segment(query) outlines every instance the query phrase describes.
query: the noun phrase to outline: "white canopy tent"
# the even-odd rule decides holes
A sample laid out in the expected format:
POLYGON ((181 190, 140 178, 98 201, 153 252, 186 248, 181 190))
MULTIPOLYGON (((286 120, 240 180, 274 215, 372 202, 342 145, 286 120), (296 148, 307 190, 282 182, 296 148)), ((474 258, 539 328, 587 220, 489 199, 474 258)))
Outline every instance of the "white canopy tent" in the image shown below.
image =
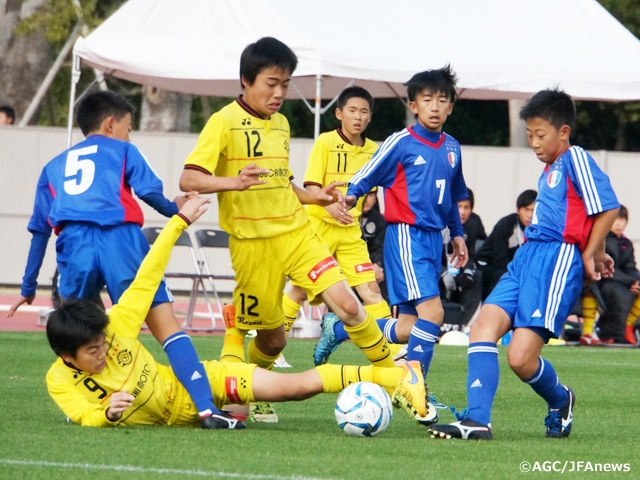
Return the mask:
POLYGON ((241 93, 238 70, 240 53, 246 45, 264 36, 274 36, 291 47, 300 59, 289 96, 315 100, 316 132, 319 127, 320 100, 334 98, 351 80, 368 89, 377 97, 404 97, 402 84, 416 72, 450 63, 459 76, 460 98, 483 99, 524 99, 540 89, 559 86, 577 99, 625 101, 640 99, 640 42, 594 0, 379 0, 131 0, 86 38, 79 38, 74 48, 74 67, 79 68, 79 60, 116 77, 177 92, 232 97, 241 93))

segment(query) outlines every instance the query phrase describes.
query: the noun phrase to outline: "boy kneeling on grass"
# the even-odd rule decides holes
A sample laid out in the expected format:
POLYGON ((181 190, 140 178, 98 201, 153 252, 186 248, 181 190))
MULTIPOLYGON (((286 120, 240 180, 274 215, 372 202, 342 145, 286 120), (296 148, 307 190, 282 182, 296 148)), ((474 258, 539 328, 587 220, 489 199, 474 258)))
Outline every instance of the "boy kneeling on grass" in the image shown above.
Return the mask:
MULTIPOLYGON (((151 305, 176 240, 187 227, 207 210, 208 198, 196 197, 187 201, 178 214, 170 219, 141 265, 134 281, 108 315, 89 300, 71 299, 50 314, 47 325, 47 336, 51 347, 59 357, 50 368, 46 378, 49 393, 60 408, 73 422, 88 426, 143 425, 200 425, 198 412, 186 391, 170 367, 157 363, 151 354, 138 340, 139 331, 151 305)), ((409 362, 400 367, 392 367, 324 365, 303 373, 283 374, 263 369, 251 364, 207 361, 204 366, 211 385, 215 403, 219 408, 232 403, 245 404, 255 401, 275 401, 302 400, 323 392, 339 392, 352 382, 367 381, 395 390, 394 396, 402 398, 421 415, 426 415, 425 389, 418 362, 409 362)), ((217 429, 242 429, 246 426, 226 412, 215 415, 217 429)), ((409 412, 413 419, 415 412, 409 412)))

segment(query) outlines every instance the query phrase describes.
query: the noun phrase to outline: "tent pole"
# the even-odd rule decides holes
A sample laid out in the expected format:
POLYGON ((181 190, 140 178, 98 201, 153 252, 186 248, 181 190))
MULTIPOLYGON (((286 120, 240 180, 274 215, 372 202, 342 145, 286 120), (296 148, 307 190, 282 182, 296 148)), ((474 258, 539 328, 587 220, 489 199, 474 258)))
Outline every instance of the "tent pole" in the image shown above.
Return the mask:
POLYGON ((81 73, 80 67, 81 61, 80 57, 74 53, 72 60, 72 68, 70 96, 67 131, 67 148, 71 147, 72 130, 73 126, 74 111, 74 107, 76 91, 76 87, 80 77, 81 73))
POLYGON ((314 139, 317 139, 320 133, 321 108, 322 82, 323 78, 321 74, 316 74, 316 84, 315 107, 314 112, 315 116, 314 121, 314 139))

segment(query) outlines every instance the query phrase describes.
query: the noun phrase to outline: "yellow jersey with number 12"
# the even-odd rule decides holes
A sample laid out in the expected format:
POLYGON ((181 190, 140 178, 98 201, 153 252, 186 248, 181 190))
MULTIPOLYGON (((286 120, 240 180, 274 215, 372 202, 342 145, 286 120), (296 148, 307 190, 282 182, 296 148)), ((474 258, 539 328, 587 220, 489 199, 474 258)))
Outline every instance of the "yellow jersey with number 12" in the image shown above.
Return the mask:
POLYGON ((253 186, 244 191, 230 191, 218 193, 220 227, 238 239, 269 238, 300 228, 310 220, 291 186, 292 174, 289 168, 289 149, 290 131, 288 122, 283 115, 277 113, 264 120, 240 98, 212 115, 201 133, 195 148, 185 161, 185 169, 194 169, 220 177, 236 177, 243 168, 251 163, 270 171, 260 179, 266 180, 266 184, 253 186))
MULTIPOLYGON (((364 146, 356 146, 350 143, 341 130, 336 130, 321 134, 316 141, 311 152, 304 180, 304 185, 315 185, 323 187, 335 182, 340 182, 344 185, 337 187, 346 195, 348 183, 356 172, 362 168, 370 159, 377 149, 377 143, 365 138, 364 146)), ((315 217, 331 224, 343 227, 350 227, 354 225, 341 225, 331 216, 325 208, 315 205, 307 205, 307 212, 315 217)), ((349 211, 354 217, 354 224, 358 226, 358 219, 361 215, 364 196, 358 200, 356 206, 349 211)))

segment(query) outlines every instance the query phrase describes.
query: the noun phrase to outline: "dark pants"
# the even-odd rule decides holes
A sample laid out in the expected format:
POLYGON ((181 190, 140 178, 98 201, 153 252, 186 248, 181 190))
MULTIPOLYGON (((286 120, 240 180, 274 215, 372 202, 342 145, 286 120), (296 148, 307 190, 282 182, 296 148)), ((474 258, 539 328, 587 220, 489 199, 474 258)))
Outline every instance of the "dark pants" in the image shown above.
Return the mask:
POLYGON ((632 293, 627 286, 617 281, 608 279, 603 279, 597 284, 606 305, 605 311, 600 317, 598 321, 599 333, 600 338, 605 340, 613 338, 615 343, 625 343, 624 337, 627 317, 631 307, 636 298, 636 294, 632 293))
MULTIPOLYGON (((450 302, 443 301, 444 316, 443 325, 449 325, 453 326, 457 325, 460 330, 468 324, 481 302, 482 298, 482 289, 483 285, 482 272, 476 269, 473 283, 461 292, 456 290, 451 293, 450 302)), ((444 298, 443 294, 440 298, 444 298)))
POLYGON ((507 271, 507 269, 499 268, 494 267, 490 265, 479 265, 478 269, 482 274, 482 301, 486 300, 486 299, 495 287, 500 279, 507 271))

